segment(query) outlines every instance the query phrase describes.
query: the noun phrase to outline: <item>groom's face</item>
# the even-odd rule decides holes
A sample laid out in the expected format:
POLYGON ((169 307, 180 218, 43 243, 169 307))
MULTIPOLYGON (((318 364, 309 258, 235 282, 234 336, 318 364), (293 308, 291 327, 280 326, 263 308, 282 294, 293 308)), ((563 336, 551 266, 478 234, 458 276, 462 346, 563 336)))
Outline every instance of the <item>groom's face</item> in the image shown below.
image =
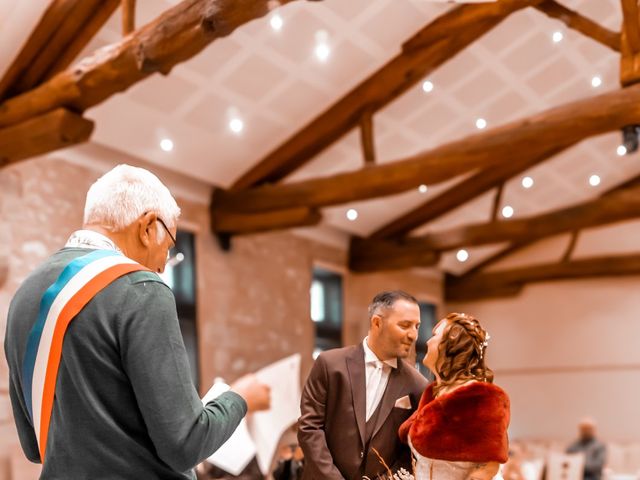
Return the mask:
POLYGON ((420 313, 419 306, 415 303, 400 299, 395 302, 392 308, 385 312, 379 324, 379 339, 381 352, 387 359, 399 357, 400 358, 406 358, 411 351, 412 346, 416 340, 420 323, 420 313))

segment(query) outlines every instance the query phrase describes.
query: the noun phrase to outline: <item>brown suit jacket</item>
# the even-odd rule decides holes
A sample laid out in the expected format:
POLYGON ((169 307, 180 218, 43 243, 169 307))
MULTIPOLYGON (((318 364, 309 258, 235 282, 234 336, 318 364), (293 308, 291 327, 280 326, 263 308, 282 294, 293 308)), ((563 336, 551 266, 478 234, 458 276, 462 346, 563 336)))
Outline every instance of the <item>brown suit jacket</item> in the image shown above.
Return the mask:
POLYGON ((410 471, 410 453, 407 447, 400 442, 398 434, 399 427, 417 407, 428 381, 414 368, 403 360, 398 359, 398 368, 392 370, 385 392, 380 402, 378 417, 369 443, 365 437, 366 382, 363 345, 358 345, 324 352, 317 358, 304 387, 301 400, 301 416, 298 423, 298 438, 305 456, 304 480, 321 480, 360 479, 364 474, 372 479, 386 471, 371 447, 376 449, 388 465, 398 468, 405 467, 410 471), (395 408, 395 401, 409 395, 412 409, 395 408))

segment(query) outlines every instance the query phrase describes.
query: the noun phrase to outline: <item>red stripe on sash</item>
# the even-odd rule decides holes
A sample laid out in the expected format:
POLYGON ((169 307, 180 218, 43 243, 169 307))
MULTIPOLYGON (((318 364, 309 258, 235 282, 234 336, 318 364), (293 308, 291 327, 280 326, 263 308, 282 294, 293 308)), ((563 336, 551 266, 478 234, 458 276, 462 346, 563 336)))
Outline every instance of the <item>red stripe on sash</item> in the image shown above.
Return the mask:
POLYGON ((47 364, 43 393, 41 418, 40 439, 39 445, 41 462, 44 462, 50 422, 55 392, 58 371, 62 350, 63 339, 68 326, 75 317, 96 294, 119 277, 131 272, 148 269, 139 264, 125 263, 116 265, 98 274, 80 289, 67 303, 61 311, 55 326, 47 364))

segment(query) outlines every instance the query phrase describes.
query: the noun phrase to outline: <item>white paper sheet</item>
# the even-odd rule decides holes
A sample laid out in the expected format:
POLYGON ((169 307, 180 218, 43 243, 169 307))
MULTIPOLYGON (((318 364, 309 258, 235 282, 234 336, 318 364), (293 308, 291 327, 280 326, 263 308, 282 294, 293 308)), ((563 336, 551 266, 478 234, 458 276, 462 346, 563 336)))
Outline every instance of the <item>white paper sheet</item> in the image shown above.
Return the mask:
POLYGON ((300 354, 295 354, 269 365, 255 373, 258 379, 271 387, 271 409, 263 412, 255 412, 248 421, 249 432, 255 444, 257 460, 262 473, 266 475, 269 470, 281 436, 289 427, 295 423, 300 415, 300 368, 301 358, 300 354))
MULTIPOLYGON (((247 428, 247 421, 243 419, 231 437, 212 455, 207 460, 214 465, 234 475, 239 475, 244 469, 256 454, 256 447, 251 437, 247 428)), ((204 405, 230 389, 229 385, 222 382, 216 381, 212 387, 202 399, 204 405)))
MULTIPOLYGON (((269 470, 281 436, 289 427, 295 423, 300 415, 300 367, 301 357, 298 353, 276 362, 256 372, 257 379, 271 388, 271 408, 266 411, 257 412, 249 415, 247 419, 243 420, 229 440, 207 460, 214 465, 234 475, 241 473, 255 455, 261 471, 266 475, 269 470)), ((230 389, 228 385, 217 381, 203 398, 203 405, 230 389)))

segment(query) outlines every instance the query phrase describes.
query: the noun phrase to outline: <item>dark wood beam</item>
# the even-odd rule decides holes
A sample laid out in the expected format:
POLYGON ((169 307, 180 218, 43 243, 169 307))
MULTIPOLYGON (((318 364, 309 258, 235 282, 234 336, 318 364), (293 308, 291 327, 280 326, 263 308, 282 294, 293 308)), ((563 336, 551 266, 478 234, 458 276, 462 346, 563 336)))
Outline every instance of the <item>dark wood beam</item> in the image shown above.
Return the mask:
MULTIPOLYGON (((529 239, 513 243, 508 247, 488 257, 475 265, 458 278, 464 278, 468 276, 471 276, 481 271, 503 259, 525 248, 538 241, 540 239, 529 239)), ((600 195, 599 198, 603 198, 607 195, 627 189, 640 186, 640 175, 637 175, 607 190, 600 195)), ((575 236, 577 240, 577 234, 575 236)))
POLYGON ((569 243, 564 253, 562 258, 562 262, 566 262, 570 261, 572 255, 575 249, 580 234, 580 230, 574 230, 571 235, 569 243))
POLYGON ((375 163, 375 146, 374 141, 373 118, 371 112, 365 112, 361 120, 360 127, 362 149, 365 166, 372 165, 375 163))
POLYGON ((489 265, 493 265, 499 261, 526 247, 527 246, 533 244, 536 240, 528 241, 516 242, 488 257, 483 260, 472 267, 463 274, 455 277, 461 279, 466 277, 468 275, 470 276, 486 269, 489 265))
POLYGON ((8 257, 4 255, 0 255, 0 287, 2 287, 8 277, 9 265, 9 261, 8 257))
POLYGON ((0 168, 14 162, 61 148, 67 147, 88 140, 94 127, 94 123, 77 114, 64 109, 58 109, 9 127, 0 128, 0 168))
POLYGON ((395 242, 364 239, 357 237, 352 237, 349 249, 349 267, 351 271, 358 272, 367 272, 402 269, 420 266, 432 266, 438 263, 440 256, 437 252, 432 251, 416 252, 407 248, 401 241, 395 242))
POLYGON ((543 238, 574 230, 588 228, 630 219, 640 217, 640 187, 627 189, 570 207, 539 215, 459 227, 418 237, 408 237, 404 241, 408 247, 419 251, 428 250, 443 251, 452 250, 467 246, 475 246, 506 242, 520 242, 543 238))
POLYGON ((626 86, 631 85, 640 81, 640 21, 637 0, 621 0, 623 15, 623 25, 621 41, 622 56, 620 66, 620 81, 621 85, 626 86))
POLYGON ((579 32, 608 47, 615 51, 621 51, 621 34, 610 30, 553 0, 545 0, 536 6, 537 9, 552 18, 555 18, 563 22, 566 26, 579 32))
POLYGON ((630 219, 640 217, 640 186, 633 188, 626 188, 578 205, 535 216, 465 226, 417 237, 408 237, 398 240, 357 239, 358 261, 371 263, 387 249, 383 256, 389 256, 397 250, 402 252, 403 257, 410 266, 412 258, 419 259, 430 253, 434 254, 465 247, 507 242, 522 244, 550 236, 630 219))
POLYGON ((119 4, 118 0, 103 0, 90 18, 84 23, 80 27, 62 53, 50 67, 44 76, 44 80, 48 80, 58 73, 64 70, 76 60, 78 56, 91 40, 105 24, 119 4))
POLYGON ((135 30, 135 10, 136 0, 121 0, 122 18, 122 25, 123 37, 129 34, 135 30))
POLYGON ((413 230, 468 202, 494 188, 498 187, 507 180, 520 173, 551 158, 570 146, 569 144, 548 150, 535 157, 524 157, 516 156, 512 161, 485 168, 437 195, 375 231, 369 237, 378 239, 387 238, 397 238, 407 235, 413 230))
POLYGON ((640 53, 640 29, 638 5, 637 0, 621 0, 621 4, 623 13, 623 23, 624 27, 623 29, 626 40, 633 53, 640 53))
POLYGON ((403 51, 365 80, 269 154, 234 183, 232 190, 239 190, 270 182, 277 182, 304 164, 357 125, 365 111, 375 112, 397 97, 494 27, 513 12, 528 6, 537 4, 541 0, 503 0, 499 2, 460 6, 450 10, 428 25, 406 42, 403 51))
POLYGON ((492 208, 491 216, 491 220, 494 222, 498 220, 498 214, 500 207, 502 199, 504 188, 504 182, 498 186, 498 187, 494 197, 492 208))
POLYGON ((386 196, 416 188, 422 184, 434 184, 474 170, 513 161, 514 152, 518 152, 519 160, 523 162, 543 156, 589 137, 618 129, 626 125, 640 122, 640 86, 634 86, 554 108, 506 125, 479 133, 403 160, 322 178, 278 185, 267 185, 244 191, 229 191, 221 194, 216 208, 230 212, 242 212, 247 213, 282 209, 294 206, 321 207, 386 196))
POLYGON ((64 20, 70 13, 79 0, 53 0, 42 16, 28 39, 3 76, 0 80, 0 100, 7 98, 7 93, 24 72, 30 66, 34 59, 45 47, 64 20))
POLYGON ((475 301, 485 299, 518 294, 526 284, 537 282, 544 282, 573 279, 640 275, 640 255, 627 255, 625 256, 615 256, 599 257, 525 267, 487 273, 477 274, 462 280, 449 276, 445 283, 445 297, 447 301, 475 301))
MULTIPOLYGON (((156 71, 167 75, 175 65, 192 57, 216 39, 228 36, 238 27, 249 21, 269 13, 272 2, 268 0, 185 0, 167 11, 151 22, 112 46, 109 50, 100 50, 76 65, 58 74, 35 89, 8 100, 0 105, 0 126, 11 125, 60 107, 67 107, 77 111, 83 111, 102 102, 114 94, 125 90, 156 71)), ((296 0, 280 0, 278 4, 285 4, 296 0)))
POLYGON ((315 225, 321 221, 322 216, 318 211, 303 207, 253 214, 232 213, 228 214, 220 213, 212 209, 211 215, 212 221, 211 225, 213 233, 220 234, 228 234, 233 235, 246 234, 290 228, 295 227, 315 225))
POLYGON ((29 66, 24 71, 11 89, 11 94, 26 92, 42 82, 56 71, 55 67, 60 68, 61 64, 56 61, 63 56, 69 60, 69 54, 64 54, 72 45, 75 55, 85 46, 118 6, 118 0, 78 0, 69 14, 61 23, 49 40, 33 59, 29 66), (86 31, 87 24, 92 26, 91 35, 80 34, 86 31), (79 35, 85 43, 81 44, 75 40, 79 35), (94 17, 101 19, 99 23, 91 21, 94 17))

